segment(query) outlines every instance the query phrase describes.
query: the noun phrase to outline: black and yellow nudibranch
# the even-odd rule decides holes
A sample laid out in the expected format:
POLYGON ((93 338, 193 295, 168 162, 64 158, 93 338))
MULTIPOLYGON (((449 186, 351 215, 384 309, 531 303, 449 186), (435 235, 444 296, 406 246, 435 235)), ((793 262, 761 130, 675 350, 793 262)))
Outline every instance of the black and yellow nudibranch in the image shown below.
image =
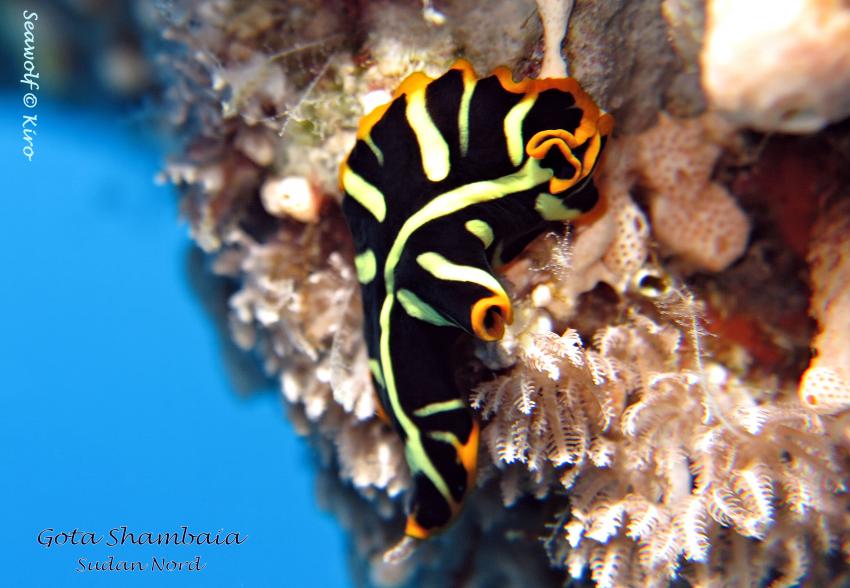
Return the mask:
POLYGON ((407 536, 422 539, 451 522, 474 480, 478 450, 479 427, 453 378, 450 354, 459 329, 488 342, 500 339, 512 318, 511 301, 490 265, 509 261, 552 221, 572 220, 593 208, 599 198, 590 178, 613 122, 571 78, 513 81, 510 71, 500 67, 490 76, 478 79, 470 64, 461 60, 437 80, 416 72, 403 81, 390 102, 365 115, 359 126, 356 143, 340 170, 340 183, 345 192, 343 208, 355 241, 357 274, 361 285, 365 316, 365 335, 373 379, 384 412, 403 441, 414 487, 408 502, 407 536))

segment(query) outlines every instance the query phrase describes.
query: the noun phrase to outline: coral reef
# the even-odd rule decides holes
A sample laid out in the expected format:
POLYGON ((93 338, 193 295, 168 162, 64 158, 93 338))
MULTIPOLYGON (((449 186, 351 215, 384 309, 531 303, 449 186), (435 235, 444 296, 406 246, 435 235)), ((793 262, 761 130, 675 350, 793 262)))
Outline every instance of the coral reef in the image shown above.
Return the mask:
MULTIPOLYGON (((325 465, 322 500, 350 530, 357 577, 365 585, 472 586, 555 586, 564 576, 543 561, 599 586, 666 585, 676 577, 698 586, 807 585, 846 581, 849 557, 850 402, 847 345, 850 212, 846 173, 850 128, 837 124, 810 144, 743 133, 732 124, 801 132, 847 115, 840 98, 850 76, 836 65, 831 78, 790 76, 758 61, 739 59, 735 66, 751 69, 749 78, 721 84, 727 100, 707 81, 705 98, 698 82, 714 76, 722 22, 744 9, 733 3, 710 1, 704 40, 701 2, 682 0, 601 3, 575 0, 564 48, 571 72, 618 121, 596 181, 604 203, 590 219, 538 239, 502 271, 516 319, 501 342, 458 346, 457 375, 483 420, 480 486, 454 528, 419 547, 406 562, 390 565, 381 556, 401 534, 399 496, 410 483, 400 442, 376 416, 364 346, 352 244, 340 213, 336 167, 353 142, 358 119, 415 69, 437 76, 459 55, 483 71, 505 64, 521 75, 536 74, 547 48, 533 1, 347 2, 272 1, 186 0, 169 3, 162 17, 170 54, 158 65, 169 72, 170 123, 190 137, 163 175, 178 185, 193 238, 212 260, 213 271, 233 282, 227 317, 234 341, 260 358, 266 373, 278 381, 297 429, 314 440, 325 465), (784 101, 779 88, 805 88, 804 101, 784 101), (819 325, 814 339, 807 310, 819 325), (806 259, 810 265, 811 292, 806 287, 806 259)), ((804 47, 813 40, 799 32, 823 10, 842 16, 839 4, 806 2, 798 25, 782 37, 783 47, 804 47)), ((797 57, 828 56, 819 77, 847 43, 797 57)))
MULTIPOLYGON (((850 335, 847 328, 850 323, 850 232, 850 201, 844 199, 823 212, 815 227, 809 255, 813 293, 810 310, 822 328, 813 342, 817 354, 803 376, 799 391, 801 402, 815 412, 822 414, 840 413, 850 409, 850 335)), ((850 439, 850 423, 843 434, 850 439)))
POLYGON ((814 0, 770 2, 765 0, 738 3, 734 0, 708 0, 707 5, 707 31, 701 57, 703 85, 712 106, 727 113, 738 124, 768 131, 811 132, 850 115, 850 9, 844 2, 814 0))
POLYGON ((568 68, 563 56, 562 44, 568 28, 569 17, 573 7, 573 0, 537 0, 537 8, 543 28, 543 36, 544 54, 538 75, 542 78, 551 77, 566 77, 568 73, 568 68))
POLYGON ((591 0, 577 0, 570 18, 565 51, 570 68, 570 74, 580 80, 585 88, 603 108, 613 114, 617 123, 618 132, 638 132, 653 125, 660 109, 669 104, 677 104, 678 114, 696 114, 702 109, 703 101, 697 77, 685 67, 670 39, 666 23, 660 16, 662 2, 658 0, 631 2, 620 0, 605 2, 595 2, 591 0))
POLYGON ((657 125, 637 137, 635 150, 642 180, 650 192, 648 196, 652 225, 656 236, 665 247, 701 269, 720 272, 741 256, 746 245, 749 232, 749 221, 734 199, 722 185, 710 179, 726 130, 717 116, 706 114, 696 118, 677 121, 662 114, 657 125))
POLYGON ((573 577, 580 578, 587 567, 598 586, 663 586, 679 573, 696 585, 714 585, 723 562, 733 562, 721 574, 729 582, 746 586, 778 569, 777 585, 794 585, 807 571, 826 576, 826 570, 808 565, 801 553, 813 553, 816 561, 838 544, 846 544, 850 498, 846 493, 847 472, 845 458, 825 433, 830 424, 798 405, 788 391, 784 400, 762 405, 755 400, 758 393, 720 364, 703 360, 694 299, 674 289, 655 299, 652 317, 632 309, 623 320, 598 330, 587 345, 574 329, 557 336, 535 310, 528 309, 502 346, 510 348, 500 356, 518 358, 510 372, 477 387, 472 400, 489 422, 482 436, 495 463, 523 463, 529 472, 525 477, 505 476, 502 480, 507 503, 524 491, 543 497, 559 484, 569 492, 570 503, 548 546, 553 559, 565 562, 573 577))

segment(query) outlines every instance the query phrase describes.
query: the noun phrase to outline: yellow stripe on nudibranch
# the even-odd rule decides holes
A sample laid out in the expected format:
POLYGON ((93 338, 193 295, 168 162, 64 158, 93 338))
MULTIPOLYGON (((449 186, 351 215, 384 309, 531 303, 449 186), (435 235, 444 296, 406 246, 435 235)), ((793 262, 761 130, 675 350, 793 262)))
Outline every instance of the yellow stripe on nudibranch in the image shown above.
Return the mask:
POLYGON ((461 156, 466 156, 469 145, 469 120, 470 104, 475 85, 465 83, 460 105, 458 117, 459 143, 461 156))
POLYGON ((462 59, 455 62, 451 69, 457 70, 462 72, 463 87, 463 92, 461 97, 458 118, 459 145, 461 156, 466 156, 469 145, 469 118, 471 99, 477 83, 477 75, 469 62, 462 59))
POLYGON ((519 166, 522 162, 524 156, 525 146, 523 142, 522 127, 523 122, 526 116, 533 106, 536 100, 536 94, 532 93, 527 95, 517 104, 510 110, 504 120, 504 133, 510 159, 514 166, 519 166))
POLYGON ((359 282, 362 284, 368 284, 373 280, 377 272, 377 267, 375 253, 370 249, 368 249, 363 252, 355 256, 355 266, 359 282))
POLYGON ((414 72, 405 78, 392 94, 391 98, 388 102, 379 105, 366 114, 360 121, 356 135, 357 139, 364 140, 369 137, 374 126, 383 118, 393 101, 400 96, 411 93, 419 89, 425 88, 433 79, 421 72, 414 72))
POLYGON ((492 295, 481 298, 475 303, 470 311, 470 323, 473 333, 482 340, 489 341, 501 339, 504 333, 505 323, 512 324, 512 309, 509 298, 500 283, 488 272, 477 267, 454 264, 436 252, 427 252, 417 256, 416 261, 424 269, 439 279, 450 281, 474 283, 490 291, 492 295))
POLYGON ((427 110, 425 87, 415 91, 408 96, 406 115, 407 120, 414 132, 420 149, 422 166, 426 176, 432 182, 442 181, 448 176, 450 165, 449 147, 427 110))
POLYGON ((383 166, 384 160, 383 152, 377 147, 370 134, 362 139, 369 148, 373 153, 378 161, 379 165, 383 166))
POLYGON ((377 188, 368 182, 346 165, 344 166, 341 176, 341 182, 344 189, 347 193, 371 213, 379 222, 383 222, 386 216, 386 204, 384 196, 377 188))
POLYGON ((561 199, 551 194, 545 192, 538 195, 535 201, 535 209, 545 221, 562 221, 573 220, 582 214, 582 211, 566 207, 561 199))
POLYGON ((457 398, 449 400, 431 403, 414 411, 414 416, 419 417, 426 417, 445 412, 465 409, 466 406, 462 399, 457 398))
POLYGON ((456 508, 456 504, 444 479, 438 472, 424 448, 421 441, 421 435, 418 428, 416 428, 415 444, 410 437, 405 444, 405 449, 406 459, 412 474, 421 472, 425 474, 452 508, 456 508))
POLYGON ((446 443, 454 447, 455 449, 459 450, 462 446, 457 437, 454 433, 447 431, 432 431, 427 433, 428 437, 438 441, 446 443))
POLYGON ((419 298, 416 294, 409 290, 405 289, 400 289, 397 294, 399 302, 402 306, 409 316, 437 326, 449 326, 456 327, 456 324, 448 320, 434 308, 419 298))
POLYGON ((492 274, 478 267, 461 265, 453 263, 437 252, 425 252, 416 257, 417 263, 424 269, 437 278, 442 280, 475 283, 492 292, 507 297, 506 293, 501 285, 492 274))
POLYGON ((385 388, 390 402, 390 409, 406 435, 405 450, 405 458, 412 473, 422 472, 429 478, 447 502, 454 505, 454 501, 446 483, 433 464, 423 446, 419 429, 406 413, 400 403, 390 356, 389 336, 390 334, 389 321, 395 299, 394 294, 390 294, 386 297, 382 307, 379 321, 381 326, 380 342, 381 370, 384 377, 385 388))
POLYGON ((383 376, 381 369, 380 364, 377 360, 373 359, 369 359, 368 364, 370 371, 376 381, 381 387, 385 387, 383 376))
POLYGON ((474 219, 466 222, 465 225, 466 230, 478 238, 482 243, 485 249, 489 248, 494 239, 494 234, 492 228, 487 222, 479 219, 474 219))

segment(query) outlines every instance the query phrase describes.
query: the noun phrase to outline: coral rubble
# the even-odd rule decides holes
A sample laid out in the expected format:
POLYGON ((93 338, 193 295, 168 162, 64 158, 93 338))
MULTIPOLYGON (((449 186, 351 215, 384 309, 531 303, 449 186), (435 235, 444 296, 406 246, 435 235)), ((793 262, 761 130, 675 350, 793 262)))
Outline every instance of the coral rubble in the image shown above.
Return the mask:
MULTIPOLYGON (((159 66, 168 72, 172 122, 189 136, 182 152, 169 163, 163 175, 179 186, 193 238, 212 260, 213 271, 234 281, 228 320, 234 341, 260 358, 267 373, 278 380, 299 430, 313 439, 326 466, 323 500, 355 538, 352 548, 363 584, 444 586, 448 577, 458 585, 555 586, 564 573, 604 586, 663 586, 680 577, 697 586, 814 585, 824 580, 846 581, 850 546, 850 358, 847 326, 850 322, 850 217, 846 123, 825 130, 812 158, 803 144, 752 134, 741 127, 807 132, 848 114, 846 45, 809 35, 811 23, 831 13, 827 33, 838 34, 847 15, 839 3, 798 1, 801 18, 787 27, 781 10, 751 36, 738 27, 743 4, 709 0, 705 35, 701 1, 575 2, 564 47, 571 72, 618 120, 596 181, 604 203, 591 218, 541 237, 502 271, 513 300, 516 320, 499 343, 462 342, 458 349, 457 373, 483 423, 480 487, 454 529, 422 545, 402 564, 388 565, 381 556, 401 534, 399 496, 410 483, 400 442, 377 417, 364 346, 352 245, 338 207, 337 165, 353 142, 359 116, 384 100, 403 77, 417 69, 437 75, 459 55, 471 60, 480 72, 501 64, 533 76, 559 34, 545 48, 534 2, 451 0, 428 2, 273 1, 185 0, 169 3, 161 16, 170 54, 159 66), (740 56, 724 62, 723 43, 754 49, 769 41, 820 68, 775 69, 784 65, 740 56), (800 186, 816 175, 830 186, 800 186), (813 338, 805 303, 819 330, 813 338)), ((556 8, 572 3, 540 1, 556 8)))

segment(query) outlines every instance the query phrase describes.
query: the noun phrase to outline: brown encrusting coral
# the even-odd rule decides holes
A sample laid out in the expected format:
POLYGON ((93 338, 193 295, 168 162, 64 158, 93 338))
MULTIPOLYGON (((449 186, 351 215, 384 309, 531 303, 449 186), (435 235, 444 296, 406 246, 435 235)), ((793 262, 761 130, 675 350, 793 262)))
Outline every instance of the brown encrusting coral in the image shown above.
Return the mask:
MULTIPOLYGON (((544 52, 535 3, 498 0, 483 6, 469 0, 389 2, 188 0, 170 3, 162 22, 173 48, 162 66, 170 71, 173 121, 191 136, 182 155, 168 164, 165 175, 180 186, 193 238, 213 260, 212 269, 237 284, 228 309, 233 340, 259 356, 267 373, 278 379, 299 430, 313 437, 334 473, 374 507, 333 483, 326 500, 354 536, 357 557, 368 561, 367 584, 540 586, 559 581, 543 561, 600 586, 662 586, 679 577, 696 586, 812 585, 847 582, 850 553, 850 264, 850 129, 845 123, 826 128, 811 140, 759 136, 735 125, 748 124, 800 131, 847 114, 832 88, 850 84, 843 68, 826 87, 794 95, 793 112, 779 112, 786 88, 809 85, 805 67, 785 72, 790 85, 712 86, 704 97, 697 82, 739 74, 717 49, 735 11, 728 2, 709 1, 708 39, 703 40, 703 2, 679 0, 600 3, 576 0, 565 45, 570 71, 619 122, 596 180, 605 203, 585 221, 541 237, 502 272, 513 299, 515 320, 502 341, 487 344, 468 341, 458 348, 457 371, 483 423, 480 486, 454 530, 418 548, 407 562, 390 566, 381 558, 400 530, 398 497, 410 484, 402 446, 377 417, 361 330, 362 317, 351 241, 338 207, 337 166, 353 142, 358 119, 415 69, 437 76, 459 55, 470 60, 480 72, 505 64, 521 75, 536 74, 544 52), (512 561, 511 551, 526 553, 528 566, 512 561)), ((754 62, 754 80, 777 75, 754 62)), ((793 26, 778 43, 793 47, 793 26)))

